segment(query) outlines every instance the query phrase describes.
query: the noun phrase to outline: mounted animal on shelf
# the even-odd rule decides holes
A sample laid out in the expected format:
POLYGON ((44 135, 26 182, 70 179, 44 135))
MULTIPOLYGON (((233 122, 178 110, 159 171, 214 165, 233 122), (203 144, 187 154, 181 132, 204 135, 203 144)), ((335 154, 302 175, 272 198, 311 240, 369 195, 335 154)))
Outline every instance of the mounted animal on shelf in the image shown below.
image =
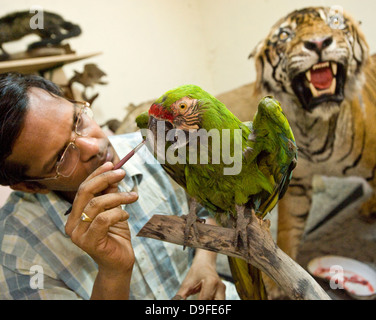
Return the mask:
POLYGON ((75 37, 81 34, 81 28, 76 24, 67 21, 59 15, 51 12, 41 11, 39 14, 43 15, 43 25, 32 26, 32 19, 37 14, 27 11, 22 11, 9 14, 0 18, 0 49, 2 52, 0 55, 0 60, 7 60, 11 55, 3 49, 3 44, 6 43, 18 40, 30 34, 35 34, 39 36, 41 40, 30 44, 27 49, 27 51, 31 51, 34 49, 52 46, 59 46, 63 40, 68 38, 75 37))
POLYGON ((108 83, 104 81, 103 82, 102 77, 106 76, 106 73, 103 71, 95 64, 89 63, 91 64, 85 64, 83 72, 79 72, 74 69, 74 75, 69 80, 66 86, 64 86, 66 96, 71 99, 74 99, 73 88, 73 84, 77 83, 83 86, 82 97, 83 99, 93 105, 94 100, 98 97, 99 93, 96 93, 89 97, 87 92, 88 88, 92 88, 97 84, 101 85, 105 85, 108 83))

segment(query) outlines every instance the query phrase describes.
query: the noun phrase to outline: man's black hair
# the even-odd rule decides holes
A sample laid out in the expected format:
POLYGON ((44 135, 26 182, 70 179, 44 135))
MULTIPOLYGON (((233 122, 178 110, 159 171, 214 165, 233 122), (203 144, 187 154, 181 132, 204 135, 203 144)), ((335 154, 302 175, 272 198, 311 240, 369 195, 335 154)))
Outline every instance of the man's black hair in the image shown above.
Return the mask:
POLYGON ((40 76, 34 75, 26 75, 18 73, 6 73, 0 75, 0 164, 0 185, 11 185, 20 182, 26 178, 25 172, 28 170, 27 166, 23 165, 7 160, 11 153, 16 140, 19 136, 23 127, 26 113, 28 109, 29 102, 28 95, 28 90, 33 87, 40 88, 50 93, 58 96, 62 96, 62 91, 56 84, 40 76))

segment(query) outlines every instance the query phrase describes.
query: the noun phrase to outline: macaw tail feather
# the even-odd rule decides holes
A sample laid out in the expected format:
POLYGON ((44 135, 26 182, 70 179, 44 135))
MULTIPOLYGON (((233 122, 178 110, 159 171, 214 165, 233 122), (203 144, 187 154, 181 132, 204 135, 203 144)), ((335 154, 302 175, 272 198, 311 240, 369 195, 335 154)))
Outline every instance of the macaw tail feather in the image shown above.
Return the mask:
POLYGON ((267 295, 264 283, 262 277, 261 271, 244 260, 239 258, 228 257, 230 268, 239 297, 243 300, 267 300, 267 295))

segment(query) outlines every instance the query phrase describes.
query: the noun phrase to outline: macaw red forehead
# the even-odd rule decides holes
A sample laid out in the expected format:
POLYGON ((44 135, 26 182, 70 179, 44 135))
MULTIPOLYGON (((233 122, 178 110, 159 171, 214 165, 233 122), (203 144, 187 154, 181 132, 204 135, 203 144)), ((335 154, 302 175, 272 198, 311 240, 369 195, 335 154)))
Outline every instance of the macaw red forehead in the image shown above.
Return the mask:
POLYGON ((162 105, 154 103, 150 108, 149 111, 149 116, 151 115, 157 118, 170 121, 172 122, 174 118, 174 116, 172 112, 168 110, 162 105))

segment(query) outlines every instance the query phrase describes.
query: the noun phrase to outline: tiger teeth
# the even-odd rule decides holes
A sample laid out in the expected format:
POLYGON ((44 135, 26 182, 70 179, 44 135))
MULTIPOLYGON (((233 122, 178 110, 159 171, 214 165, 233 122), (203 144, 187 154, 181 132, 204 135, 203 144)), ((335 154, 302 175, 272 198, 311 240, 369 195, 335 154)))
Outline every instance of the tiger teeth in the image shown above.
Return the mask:
POLYGON ((309 83, 309 86, 313 97, 317 97, 324 94, 335 94, 336 86, 336 78, 333 78, 331 85, 328 89, 322 90, 317 90, 312 83, 309 83))
POLYGON ((329 89, 329 93, 331 94, 335 94, 336 86, 336 78, 333 78, 331 85, 329 89))
POLYGON ((332 61, 331 66, 332 72, 335 77, 337 73, 337 63, 333 62, 332 61))
POLYGON ((328 62, 324 62, 316 64, 311 68, 314 70, 321 68, 329 67, 329 62, 327 61, 328 62))
POLYGON ((309 69, 308 72, 307 70, 305 74, 306 74, 307 81, 308 80, 310 83, 311 81, 311 73, 309 69))
POLYGON ((311 69, 307 70, 305 74, 308 81, 311 82, 311 71, 309 70, 315 70, 322 68, 326 68, 330 66, 333 74, 335 77, 337 73, 337 64, 334 62, 330 62, 326 61, 328 62, 324 62, 313 65, 311 69))
POLYGON ((319 95, 318 91, 311 82, 310 84, 309 82, 309 85, 311 92, 313 96, 314 97, 318 97, 319 95))
POLYGON ((338 67, 337 63, 333 62, 323 62, 315 65, 311 67, 311 69, 306 71, 305 74, 307 80, 308 80, 310 90, 314 98, 324 94, 335 94, 336 86, 336 78, 338 67), (315 88, 313 84, 311 82, 311 70, 316 70, 320 68, 325 68, 330 66, 331 67, 333 78, 332 82, 329 88, 323 90, 319 90, 315 88))

